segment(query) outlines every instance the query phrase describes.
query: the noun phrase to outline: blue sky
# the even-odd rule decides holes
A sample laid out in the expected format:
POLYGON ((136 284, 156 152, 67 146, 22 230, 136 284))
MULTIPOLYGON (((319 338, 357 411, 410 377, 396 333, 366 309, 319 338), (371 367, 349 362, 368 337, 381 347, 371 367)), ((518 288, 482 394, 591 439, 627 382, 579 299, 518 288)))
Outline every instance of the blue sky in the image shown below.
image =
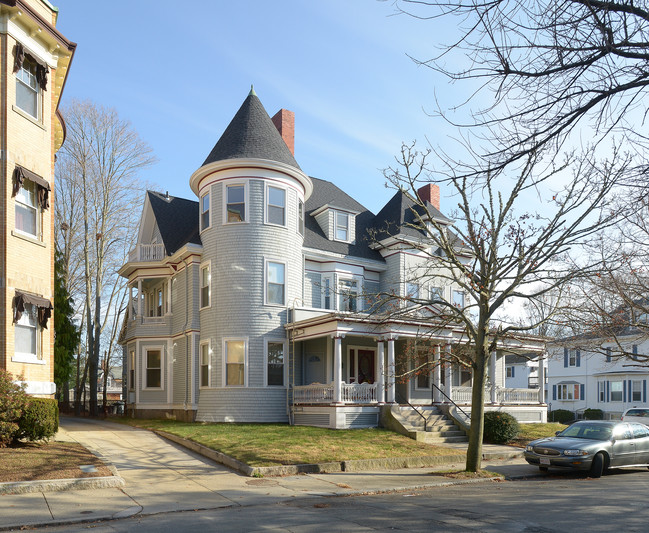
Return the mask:
POLYGON ((171 2, 147 0, 102 2, 85 0, 54 0, 60 11, 57 28, 78 45, 63 96, 62 107, 73 98, 86 99, 117 110, 152 147, 159 162, 140 176, 156 189, 177 196, 195 199, 188 183, 246 97, 252 84, 271 117, 280 108, 291 109, 296 115, 295 157, 306 174, 333 182, 376 213, 394 193, 385 188, 381 170, 391 164, 403 141, 426 140, 444 145, 451 132, 440 119, 427 116, 424 110, 434 111, 435 94, 448 95, 448 81, 417 65, 406 54, 424 59, 432 55, 435 45, 451 30, 434 22, 393 15, 393 3, 374 0, 341 1, 265 0, 171 2))

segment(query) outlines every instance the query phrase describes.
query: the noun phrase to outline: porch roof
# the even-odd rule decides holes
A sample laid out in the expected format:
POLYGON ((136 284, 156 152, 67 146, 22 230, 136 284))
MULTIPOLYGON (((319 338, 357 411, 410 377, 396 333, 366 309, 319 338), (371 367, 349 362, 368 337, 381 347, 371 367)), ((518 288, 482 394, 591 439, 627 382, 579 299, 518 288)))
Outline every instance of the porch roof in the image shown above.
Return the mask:
MULTIPOLYGON (((380 340, 423 337, 433 343, 452 344, 465 343, 469 340, 463 327, 431 319, 405 315, 399 318, 379 315, 296 308, 292 310, 291 322, 287 323, 285 327, 292 335, 292 339, 298 341, 321 337, 354 335, 374 338, 380 340)), ((498 345, 498 349, 508 349, 521 352, 538 351, 544 350, 544 339, 528 335, 524 336, 520 335, 502 340, 498 345)))

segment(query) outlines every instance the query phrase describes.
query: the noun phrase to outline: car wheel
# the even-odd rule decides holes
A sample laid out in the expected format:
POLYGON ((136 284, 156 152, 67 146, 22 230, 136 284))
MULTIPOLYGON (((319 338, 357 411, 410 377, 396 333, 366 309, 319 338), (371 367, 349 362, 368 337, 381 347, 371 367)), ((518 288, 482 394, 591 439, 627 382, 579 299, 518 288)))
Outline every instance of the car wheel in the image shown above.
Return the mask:
POLYGON ((592 462, 590 472, 590 477, 594 478, 598 478, 602 476, 604 469, 604 465, 605 461, 604 456, 601 452, 595 455, 592 462))
POLYGON ((539 466, 539 470, 542 472, 548 472, 549 468, 546 466, 539 466))

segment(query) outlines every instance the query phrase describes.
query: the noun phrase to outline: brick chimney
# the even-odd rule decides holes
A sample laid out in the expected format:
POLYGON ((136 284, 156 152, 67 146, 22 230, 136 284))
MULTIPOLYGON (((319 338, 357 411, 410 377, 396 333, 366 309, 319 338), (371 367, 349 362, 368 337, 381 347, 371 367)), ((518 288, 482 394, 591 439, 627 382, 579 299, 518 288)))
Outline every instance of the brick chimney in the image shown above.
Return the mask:
POLYGON ((280 109, 271 119, 281 136, 293 155, 294 155, 294 112, 284 109, 280 109))
POLYGON ((435 184, 428 184, 418 189, 417 193, 421 201, 426 201, 433 205, 437 210, 440 210, 440 193, 439 186, 435 184))

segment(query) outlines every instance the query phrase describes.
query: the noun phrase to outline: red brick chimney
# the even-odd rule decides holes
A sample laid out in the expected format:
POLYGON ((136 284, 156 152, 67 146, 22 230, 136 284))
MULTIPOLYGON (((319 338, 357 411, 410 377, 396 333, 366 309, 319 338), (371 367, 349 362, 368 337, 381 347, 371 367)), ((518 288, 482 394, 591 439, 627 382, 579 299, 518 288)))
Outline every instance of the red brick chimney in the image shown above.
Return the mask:
POLYGON ((438 210, 440 210, 440 193, 439 186, 435 184, 428 184, 418 189, 417 193, 421 201, 427 201, 431 204, 438 210))
POLYGON ((284 109, 280 109, 271 119, 277 129, 293 155, 294 155, 294 112, 284 109))

